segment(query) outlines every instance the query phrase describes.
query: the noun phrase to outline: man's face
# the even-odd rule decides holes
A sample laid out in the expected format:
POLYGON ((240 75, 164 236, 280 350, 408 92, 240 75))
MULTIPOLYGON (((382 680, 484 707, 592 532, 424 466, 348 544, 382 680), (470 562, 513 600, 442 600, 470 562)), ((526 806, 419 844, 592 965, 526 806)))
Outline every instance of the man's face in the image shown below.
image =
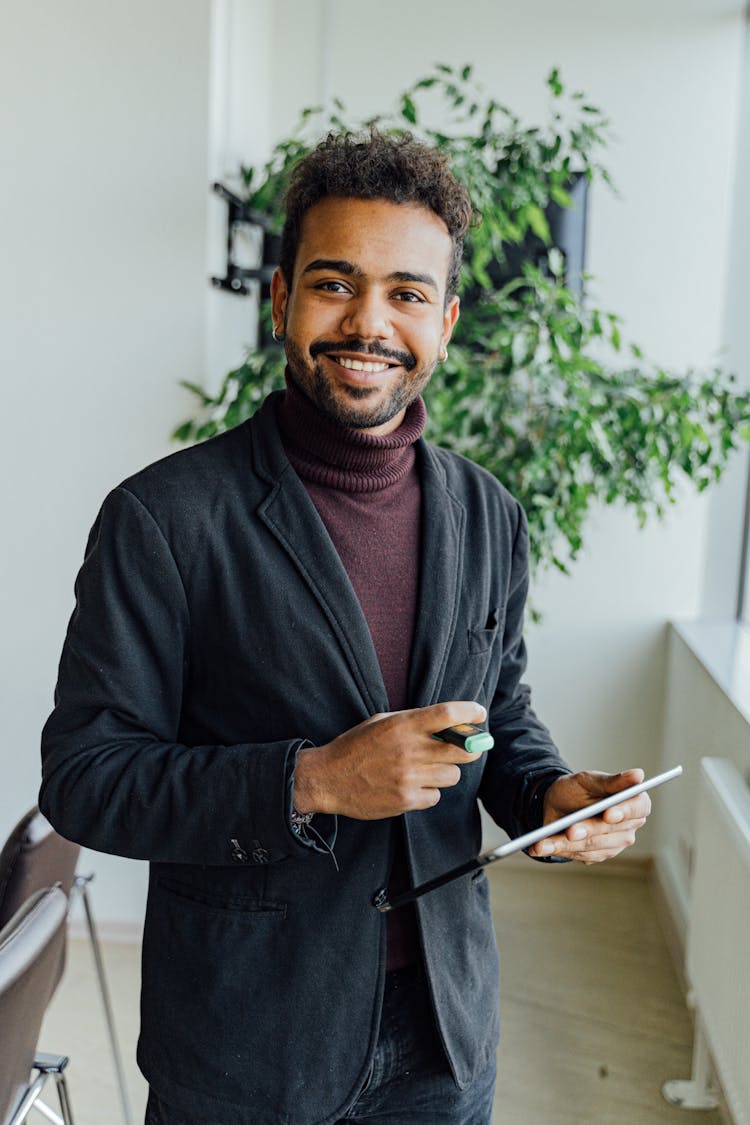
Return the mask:
POLYGON ((321 411, 345 425, 375 434, 390 433, 400 425, 407 407, 428 383, 442 348, 447 344, 458 315, 459 300, 455 296, 445 305, 445 287, 453 242, 443 221, 429 209, 416 204, 329 197, 312 206, 304 218, 291 291, 279 269, 272 282, 274 324, 284 324, 286 353, 291 378, 321 411))

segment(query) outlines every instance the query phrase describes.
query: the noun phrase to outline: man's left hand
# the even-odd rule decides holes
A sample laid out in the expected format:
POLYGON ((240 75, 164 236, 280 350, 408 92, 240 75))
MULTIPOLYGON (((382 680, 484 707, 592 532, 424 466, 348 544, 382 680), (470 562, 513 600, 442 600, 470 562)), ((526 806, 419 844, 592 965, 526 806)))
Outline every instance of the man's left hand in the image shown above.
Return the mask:
MULTIPOLYGON (((634 843, 637 830, 644 824, 651 810, 651 803, 648 793, 643 793, 608 809, 600 816, 582 821, 568 828, 564 834, 553 836, 529 848, 528 854, 537 857, 552 856, 579 860, 588 865, 612 858, 634 843)), ((610 774, 594 771, 583 771, 557 779, 545 794, 543 824, 547 823, 644 780, 642 769, 632 769, 616 774, 610 774)))

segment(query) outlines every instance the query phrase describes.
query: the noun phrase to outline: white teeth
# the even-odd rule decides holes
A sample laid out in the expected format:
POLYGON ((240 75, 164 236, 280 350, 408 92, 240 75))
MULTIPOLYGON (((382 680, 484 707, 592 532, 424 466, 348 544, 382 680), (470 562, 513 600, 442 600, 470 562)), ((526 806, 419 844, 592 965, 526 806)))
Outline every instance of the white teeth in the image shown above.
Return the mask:
POLYGON ((387 370, 390 365, 386 363, 380 363, 366 362, 340 357, 336 357, 336 362, 347 369, 371 373, 381 373, 387 370))

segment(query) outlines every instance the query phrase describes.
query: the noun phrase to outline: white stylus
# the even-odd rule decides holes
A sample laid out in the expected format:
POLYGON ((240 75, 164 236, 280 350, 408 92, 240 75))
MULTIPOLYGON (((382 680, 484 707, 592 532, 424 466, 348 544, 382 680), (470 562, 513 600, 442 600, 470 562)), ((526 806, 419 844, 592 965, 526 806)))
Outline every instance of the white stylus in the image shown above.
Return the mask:
POLYGON ((377 892, 373 899, 373 904, 380 912, 387 912, 403 905, 453 880, 527 848, 544 839, 562 832, 576 823, 599 815, 609 808, 680 776, 684 768, 679 765, 669 770, 593 803, 509 841, 490 851, 481 854, 477 857, 395 897, 389 901, 386 887, 377 892))

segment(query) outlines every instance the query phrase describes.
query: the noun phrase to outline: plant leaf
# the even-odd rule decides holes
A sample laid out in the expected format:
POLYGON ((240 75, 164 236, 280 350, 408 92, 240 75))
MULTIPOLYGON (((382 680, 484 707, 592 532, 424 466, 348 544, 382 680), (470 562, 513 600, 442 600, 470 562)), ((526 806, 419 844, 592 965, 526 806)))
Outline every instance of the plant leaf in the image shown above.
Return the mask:
POLYGON ((415 104, 408 94, 402 95, 401 110, 402 116, 412 124, 416 124, 417 117, 415 104))

